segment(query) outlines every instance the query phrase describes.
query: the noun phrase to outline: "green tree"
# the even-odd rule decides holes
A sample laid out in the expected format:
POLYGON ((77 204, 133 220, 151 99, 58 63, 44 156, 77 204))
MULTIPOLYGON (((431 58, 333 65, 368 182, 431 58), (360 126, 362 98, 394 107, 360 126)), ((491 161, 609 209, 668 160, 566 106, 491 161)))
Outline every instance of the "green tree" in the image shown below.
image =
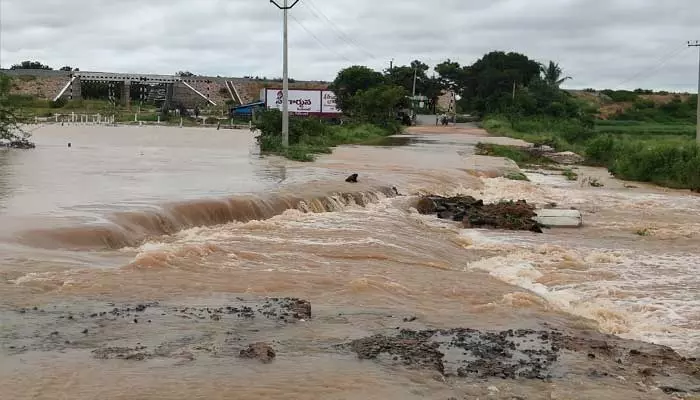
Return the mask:
POLYGON ((339 72, 334 80, 328 88, 336 94, 336 101, 339 108, 344 111, 348 110, 350 99, 361 90, 367 90, 371 88, 379 86, 385 83, 385 78, 381 73, 364 66, 355 65, 344 69, 339 72))
POLYGON ((444 62, 439 64, 435 67, 435 71, 438 73, 440 82, 444 87, 454 91, 458 94, 462 95, 463 91, 466 86, 466 72, 464 67, 463 67, 457 62, 452 61, 449 59, 444 62))
POLYGON ((19 126, 15 108, 10 100, 11 79, 6 75, 0 73, 0 141, 2 141, 28 144, 29 134, 21 130, 19 126))
POLYGON ((540 69, 544 82, 548 84, 549 86, 559 88, 561 84, 567 80, 573 79, 569 76, 562 77, 563 71, 559 65, 553 61, 549 61, 548 65, 541 64, 540 69))
POLYGON ((12 70, 23 69, 35 69, 48 70, 52 70, 52 68, 37 61, 22 61, 21 63, 13 65, 9 68, 12 70))
POLYGON ((404 87, 393 85, 382 85, 359 91, 347 101, 346 106, 348 114, 357 121, 371 123, 379 126, 386 127, 395 122, 396 116, 399 110, 408 106, 408 92, 404 87))
POLYGON ((385 74, 387 83, 402 87, 408 92, 412 94, 415 73, 415 82, 416 94, 426 96, 432 104, 436 104, 437 98, 443 93, 444 86, 438 78, 431 78, 426 73, 431 69, 428 65, 418 60, 414 60, 410 66, 398 66, 388 69, 385 74))

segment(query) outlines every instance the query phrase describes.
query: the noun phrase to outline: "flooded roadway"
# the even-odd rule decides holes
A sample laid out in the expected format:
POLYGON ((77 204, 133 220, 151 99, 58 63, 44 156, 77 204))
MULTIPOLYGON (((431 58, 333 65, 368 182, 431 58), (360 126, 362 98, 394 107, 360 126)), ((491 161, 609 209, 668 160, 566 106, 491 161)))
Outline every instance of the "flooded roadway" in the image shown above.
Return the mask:
MULTIPOLYGON (((700 355, 700 258, 694 248, 700 228, 700 197, 638 184, 630 189, 598 169, 580 168, 579 176, 595 176, 606 186, 594 189, 545 170, 528 172, 531 183, 492 178, 513 165, 503 160, 473 156, 473 145, 483 140, 509 141, 502 138, 485 138, 481 131, 417 132, 380 147, 345 146, 309 165, 258 155, 250 131, 139 127, 48 127, 35 131, 36 151, 0 151, 0 295, 2 299, 0 381, 14 398, 181 398, 321 398, 467 398, 486 394, 494 398, 619 398, 630 392, 648 399, 667 395, 650 387, 645 394, 616 378, 609 381, 499 382, 452 380, 430 373, 357 360, 354 355, 328 350, 340 343, 401 327, 413 329, 466 327, 486 330, 531 329, 594 330, 670 346, 687 357, 700 355), (544 235, 464 229, 414 212, 415 193, 469 194, 487 201, 522 198, 540 205, 553 202, 583 210, 585 228, 548 230, 544 235), (311 302, 315 318, 285 327, 231 326, 171 316, 171 309, 220 307, 238 297, 251 301, 268 297, 298 297, 311 302), (95 359, 89 351, 106 345, 160 347, 175 342, 182 357, 149 358, 141 362, 95 359), (273 364, 257 365, 221 355, 240 344, 221 339, 229 332, 239 340, 276 342, 279 353, 273 364), (158 301, 163 309, 146 323, 98 321, 88 317, 118 305, 158 301), (344 177, 353 172, 361 175, 359 184, 344 183, 344 177)), ((569 368, 588 369, 577 360, 569 368)))

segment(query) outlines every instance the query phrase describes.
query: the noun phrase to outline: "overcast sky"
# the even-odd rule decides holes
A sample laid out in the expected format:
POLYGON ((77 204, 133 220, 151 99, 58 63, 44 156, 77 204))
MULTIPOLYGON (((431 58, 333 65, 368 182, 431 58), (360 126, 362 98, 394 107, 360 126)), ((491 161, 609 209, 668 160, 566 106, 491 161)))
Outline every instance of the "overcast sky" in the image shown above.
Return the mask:
MULTIPOLYGON (((679 90, 696 90, 698 70, 698 51, 687 47, 687 40, 700 39, 700 0, 305 0, 301 0, 290 13, 290 76, 297 79, 331 80, 340 68, 358 63, 378 69, 387 68, 391 59, 400 66, 416 58, 433 65, 449 58, 468 65, 485 53, 494 50, 521 52, 539 61, 556 60, 574 79, 566 84, 573 88, 649 88, 679 90)), ((255 75, 273 77, 282 75, 282 12, 265 0, 0 0, 0 65, 4 68, 23 60, 38 60, 57 68, 68 65, 91 71, 138 72, 172 74, 179 70, 189 70, 198 74, 233 76, 255 75)))

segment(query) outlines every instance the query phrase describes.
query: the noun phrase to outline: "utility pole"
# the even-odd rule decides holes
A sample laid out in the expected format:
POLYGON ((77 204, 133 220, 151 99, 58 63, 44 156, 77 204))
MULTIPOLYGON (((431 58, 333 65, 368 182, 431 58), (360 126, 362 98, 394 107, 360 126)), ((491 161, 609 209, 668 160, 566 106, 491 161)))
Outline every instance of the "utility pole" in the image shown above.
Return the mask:
POLYGON ((416 93, 416 86, 417 72, 417 68, 414 68, 413 86, 412 87, 412 96, 415 97, 416 93))
POLYGON ((288 92, 289 88, 288 75, 288 11, 294 7, 300 0, 295 0, 291 6, 288 5, 288 0, 284 0, 282 5, 278 4, 275 0, 270 0, 276 7, 283 11, 283 107, 282 130, 282 144, 284 148, 288 148, 289 144, 289 109, 288 92))
POLYGON ((696 137, 696 141, 700 144, 700 40, 693 41, 695 42, 689 41, 688 44, 689 47, 698 47, 699 53, 699 62, 698 69, 699 67, 698 76, 698 93, 697 106, 696 137))
POLYGON ((389 71, 391 72, 392 69, 393 71, 393 64, 394 60, 393 57, 390 61, 390 66, 389 71))

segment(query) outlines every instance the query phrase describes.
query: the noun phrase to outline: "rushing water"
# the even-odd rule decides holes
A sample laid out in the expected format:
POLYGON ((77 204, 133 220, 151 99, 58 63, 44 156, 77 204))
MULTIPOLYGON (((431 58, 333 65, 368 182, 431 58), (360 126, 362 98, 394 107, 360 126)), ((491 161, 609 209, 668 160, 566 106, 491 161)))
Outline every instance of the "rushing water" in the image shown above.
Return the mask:
MULTIPOLYGON (((569 321, 626 337, 668 345, 687 355, 700 354, 700 259, 696 247, 700 226, 700 198, 689 193, 648 187, 627 187, 596 169, 580 169, 580 175, 598 177, 606 187, 594 188, 567 181, 560 175, 530 172, 531 183, 487 178, 508 164, 498 160, 473 156, 473 145, 483 139, 479 131, 434 135, 422 133, 379 147, 344 146, 308 165, 258 155, 249 131, 152 127, 49 126, 34 132, 38 148, 31 151, 0 151, 0 297, 4 308, 86 300, 115 301, 208 301, 223 293, 308 298, 324 319, 341 312, 358 314, 353 332, 316 327, 289 334, 324 339, 356 337, 378 326, 371 313, 417 314, 426 325, 497 329, 569 321), (510 198, 576 207, 584 211, 585 228, 547 230, 544 235, 466 229, 414 212, 415 196, 395 196, 394 186, 401 193, 471 194, 488 201, 510 198), (353 172, 361 174, 359 184, 344 183, 344 177, 353 172)), ((10 382, 30 398, 50 398, 56 388, 80 389, 65 398, 133 398, 123 389, 131 385, 152 398, 195 397, 217 398, 234 389, 242 398, 419 398, 445 391, 441 383, 430 377, 383 373, 378 366, 358 365, 354 360, 319 355, 300 347, 293 362, 280 360, 274 369, 235 369, 235 380, 219 364, 173 369, 163 365, 152 371, 136 365, 126 369, 84 361, 79 354, 68 353, 58 362, 50 356, 28 354, 21 363, 8 359, 0 364, 0 382, 10 382)), ((178 327, 161 327, 163 336, 178 327)))

